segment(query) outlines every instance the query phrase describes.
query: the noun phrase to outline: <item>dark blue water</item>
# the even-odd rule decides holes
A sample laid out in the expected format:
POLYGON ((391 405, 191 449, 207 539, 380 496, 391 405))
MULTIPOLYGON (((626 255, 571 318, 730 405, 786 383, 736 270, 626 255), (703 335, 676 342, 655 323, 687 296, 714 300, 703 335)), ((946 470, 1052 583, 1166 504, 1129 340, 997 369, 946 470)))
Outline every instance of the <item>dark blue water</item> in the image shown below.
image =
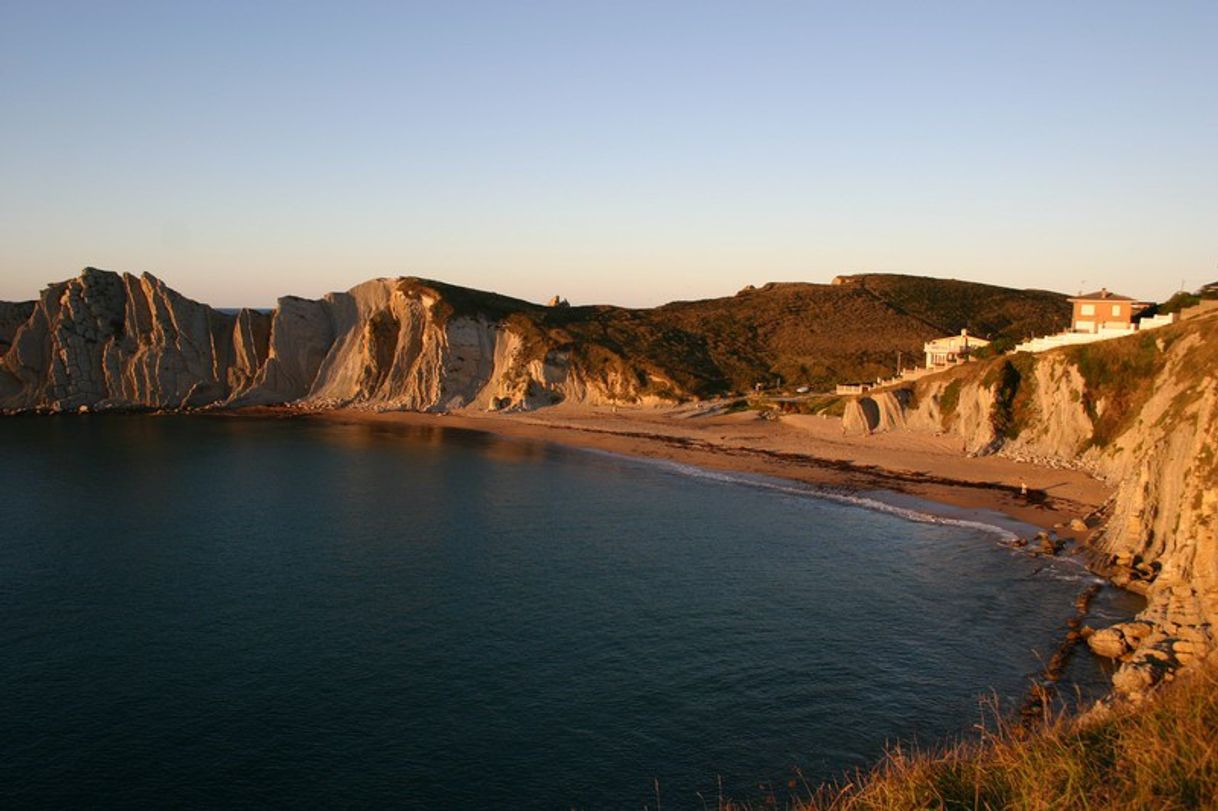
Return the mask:
MULTIPOLYGON (((965 731, 979 719, 978 698, 992 691, 1013 702, 1059 638, 1082 576, 1067 563, 1049 566, 998 548, 993 533, 925 523, 808 497, 685 476, 643 463, 460 432, 201 417, 0 419, 0 797, 22 805, 224 806, 229 805, 588 808, 653 807, 657 779, 665 808, 714 806, 719 789, 737 798, 757 798, 768 785, 783 798, 797 767, 811 781, 872 760, 894 738, 931 741, 965 731)), ((1101 683, 1091 660, 1079 657, 1072 674, 1084 686, 1101 683)))

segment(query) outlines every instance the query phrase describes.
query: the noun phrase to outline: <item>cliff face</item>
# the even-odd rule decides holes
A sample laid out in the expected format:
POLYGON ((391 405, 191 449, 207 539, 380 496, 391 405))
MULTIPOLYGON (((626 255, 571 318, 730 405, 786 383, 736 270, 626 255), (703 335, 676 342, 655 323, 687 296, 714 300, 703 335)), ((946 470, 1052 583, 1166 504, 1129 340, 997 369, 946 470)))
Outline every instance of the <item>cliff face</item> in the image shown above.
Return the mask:
POLYGON ((852 432, 904 429, 954 433, 976 454, 994 453, 1047 464, 1084 468, 1116 485, 1116 492, 1091 543, 1114 581, 1146 596, 1149 604, 1136 623, 1098 633, 1092 648, 1125 661, 1114 681, 1119 690, 1138 695, 1178 665, 1193 663, 1214 649, 1218 615, 1218 375, 1218 317, 1210 316, 1123 339, 1043 353, 978 362, 920 380, 915 386, 860 398, 848 404, 844 423, 852 432))
POLYGON ((139 278, 89 269, 75 279, 48 287, 32 306, 24 322, 13 331, 10 345, 0 365, 0 403, 7 408, 53 407, 62 409, 132 405, 163 407, 198 406, 223 398, 259 361, 255 335, 266 333, 266 316, 246 311, 237 316, 225 315, 183 297, 149 275, 139 278))
POLYGON ((724 298, 678 302, 647 310, 604 306, 543 306, 498 295, 419 279, 376 280, 314 301, 286 296, 272 312, 221 313, 178 295, 156 279, 87 269, 80 277, 49 287, 38 302, 0 303, 0 368, 0 408, 165 407, 242 403, 366 403, 369 407, 443 409, 456 403, 529 407, 568 398, 586 402, 634 402, 751 391, 757 383, 824 387, 841 380, 870 379, 891 373, 898 356, 913 357, 927 340, 967 327, 974 334, 1007 340, 1056 329, 1067 321, 1070 307, 1061 294, 906 276, 852 276, 832 285, 772 283, 724 298), (10 354, 18 331, 24 334, 20 352, 10 354))
POLYGON ((0 358, 11 346, 12 340, 17 330, 28 320, 36 305, 32 300, 27 302, 0 302, 0 358))
POLYGON ((354 406, 418 410, 440 410, 475 405, 485 408, 525 408, 567 400, 595 403, 656 401, 686 394, 681 386, 657 370, 637 367, 608 348, 567 346, 564 337, 537 324, 533 305, 494 297, 478 303, 449 301, 437 287, 411 279, 378 279, 315 301, 286 296, 271 314, 250 310, 228 315, 179 295, 156 278, 87 269, 77 278, 47 288, 38 301, 0 306, 0 408, 13 409, 186 408, 291 403, 314 407, 354 406))
MULTIPOLYGON (((533 408, 562 401, 589 403, 658 402, 713 393, 790 368, 804 370, 819 357, 827 368, 869 369, 870 353, 886 354, 885 335, 913 343, 955 326, 982 301, 989 302, 983 326, 1031 324, 1060 317, 1061 296, 907 277, 850 277, 835 285, 769 285, 726 299, 676 303, 649 311, 606 307, 550 307, 414 278, 377 279, 315 301, 285 296, 272 312, 223 313, 179 295, 155 278, 87 269, 79 277, 50 286, 34 302, 0 303, 0 410, 217 407, 290 403, 308 408, 353 407, 418 410, 533 408)), ((954 433, 975 454, 996 453, 1053 465, 1080 467, 1111 481, 1118 490, 1092 543, 1115 581, 1148 597, 1140 622, 1097 632, 1091 647, 1123 659, 1116 686, 1136 695, 1177 666, 1194 662, 1215 648, 1218 595, 1218 312, 1187 322, 1119 340, 977 362, 849 402, 843 420, 848 431, 907 430, 954 433)))

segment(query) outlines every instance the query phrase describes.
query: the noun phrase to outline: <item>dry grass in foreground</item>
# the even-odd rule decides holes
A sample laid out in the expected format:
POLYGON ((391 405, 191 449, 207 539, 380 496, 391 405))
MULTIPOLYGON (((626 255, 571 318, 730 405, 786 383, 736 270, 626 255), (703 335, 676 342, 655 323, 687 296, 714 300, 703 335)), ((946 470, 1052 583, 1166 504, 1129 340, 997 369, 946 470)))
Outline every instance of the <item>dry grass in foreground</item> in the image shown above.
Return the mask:
POLYGON ((1125 707, 1081 719, 1059 718, 1032 732, 1008 724, 981 740, 930 753, 892 752, 874 769, 842 784, 823 787, 816 795, 793 805, 801 811, 859 811, 863 809, 1163 809, 1218 809, 1218 667, 1182 676, 1139 707, 1125 707))

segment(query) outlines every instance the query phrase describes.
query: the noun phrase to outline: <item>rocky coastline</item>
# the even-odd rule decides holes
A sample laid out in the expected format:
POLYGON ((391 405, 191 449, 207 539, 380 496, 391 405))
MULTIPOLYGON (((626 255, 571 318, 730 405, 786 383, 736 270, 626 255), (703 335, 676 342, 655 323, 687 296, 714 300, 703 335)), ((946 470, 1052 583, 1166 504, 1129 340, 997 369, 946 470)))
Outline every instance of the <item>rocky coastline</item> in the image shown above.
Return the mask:
MULTIPOLYGON (((1058 494, 1037 506, 1045 527, 1083 543, 1094 571, 1148 600, 1137 621, 1105 629, 1076 629, 1094 652, 1121 662, 1113 684, 1119 694, 1136 702, 1178 671, 1215 656, 1218 609, 1218 382, 1218 317, 1213 315, 1130 338, 1030 355, 1000 356, 843 401, 839 446, 771 443, 796 416, 756 421, 734 443, 684 426, 719 426, 713 409, 673 411, 674 404, 697 399, 680 371, 651 363, 644 368, 603 345, 583 344, 559 328, 540 328, 545 307, 479 294, 413 279, 378 279, 315 301, 285 296, 274 311, 221 312, 183 297, 154 278, 89 269, 74 279, 47 287, 38 301, 0 305, 0 411, 7 415, 86 414, 115 412, 264 413, 362 418, 410 413, 457 414, 478 429, 517 430, 526 425, 544 438, 595 447, 599 443, 636 453, 797 478, 823 486, 910 492, 936 500, 979 501, 1023 517, 1030 515, 1022 476, 1028 471, 1101 481, 1105 499, 1075 504, 1058 494), (886 434, 955 445, 914 457, 915 470, 883 454, 864 464, 857 455, 886 434), (597 420, 563 426, 563 408, 603 409, 597 420), (641 427, 609 419, 620 407, 632 410, 641 427), (1004 463, 999 481, 966 472, 1004 463), (662 428, 638 416, 650 409, 667 413, 662 428)), ((1043 497, 1057 483, 1031 489, 1043 497)))
POLYGON ((1158 335, 1149 334, 1088 346, 979 362, 918 381, 917 385, 877 392, 848 403, 843 421, 847 430, 860 434, 901 430, 950 434, 962 440, 971 455, 993 455, 1087 472, 1113 486, 1113 496, 1093 517, 1096 527, 1087 545, 1093 570, 1149 601, 1136 623, 1082 633, 1093 651, 1119 662, 1113 687, 1120 696, 1139 702, 1158 684, 1216 655, 1215 630, 1218 616, 1218 465, 1215 461, 1218 421, 1218 319, 1208 317, 1172 326, 1158 335))

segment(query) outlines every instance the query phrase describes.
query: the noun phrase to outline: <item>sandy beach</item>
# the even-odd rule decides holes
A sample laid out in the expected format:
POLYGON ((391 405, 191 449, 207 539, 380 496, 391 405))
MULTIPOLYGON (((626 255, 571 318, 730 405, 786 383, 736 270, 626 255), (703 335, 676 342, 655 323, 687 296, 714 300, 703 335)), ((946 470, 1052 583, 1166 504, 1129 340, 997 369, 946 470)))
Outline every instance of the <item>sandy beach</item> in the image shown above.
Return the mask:
MULTIPOLYGON (((712 470, 740 472, 789 479, 823 488, 858 491, 888 491, 959 509, 996 511, 1019 521, 1070 536, 1069 520, 1086 516, 1105 502, 1112 490, 1104 483, 1080 471, 1050 468, 999 457, 969 457, 958 438, 902 431, 864 436, 844 436, 839 419, 791 414, 776 420, 763 419, 755 412, 705 416, 700 409, 688 406, 666 408, 559 406, 536 411, 504 414, 470 410, 453 413, 377 412, 349 409, 303 412, 307 418, 338 422, 433 426, 489 432, 498 435, 693 465, 712 470), (1025 482, 1030 496, 1019 494, 1025 482)), ((285 416, 303 415, 296 409, 258 409, 252 412, 285 416)))

